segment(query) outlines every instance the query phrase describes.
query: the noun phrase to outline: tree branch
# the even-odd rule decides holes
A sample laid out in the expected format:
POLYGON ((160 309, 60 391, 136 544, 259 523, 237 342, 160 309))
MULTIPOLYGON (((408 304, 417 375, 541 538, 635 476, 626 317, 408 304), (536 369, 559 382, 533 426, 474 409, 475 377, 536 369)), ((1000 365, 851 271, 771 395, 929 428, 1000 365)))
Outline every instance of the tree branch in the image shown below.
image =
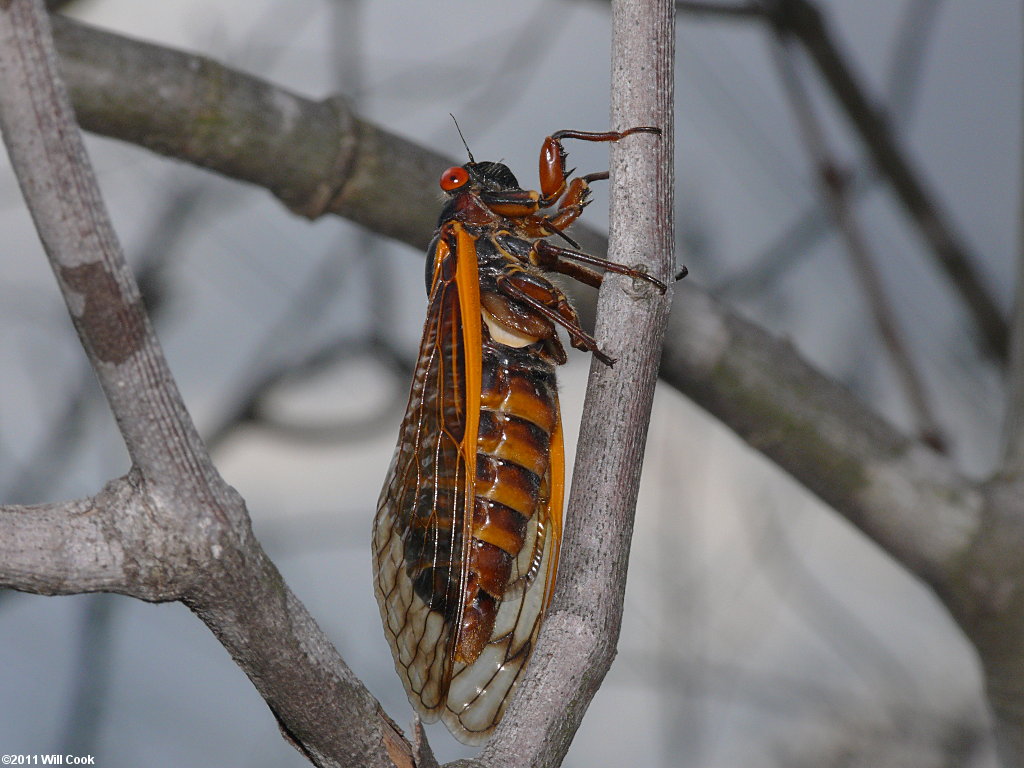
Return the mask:
POLYGON ((898 432, 864 405, 846 389, 808 364, 792 347, 722 307, 716 301, 684 281, 679 284, 667 335, 674 343, 665 347, 660 376, 714 415, 871 538, 912 573, 934 585, 946 582, 981 525, 982 495, 974 485, 958 475, 950 461, 898 432))
POLYGON ((176 388, 107 215, 57 67, 48 20, 40 0, 0 1, 0 126, 17 177, 74 322, 121 431, 135 468, 126 479, 112 483, 97 497, 65 505, 0 508, 3 586, 48 594, 106 590, 151 600, 181 599, 207 623, 268 702, 289 739, 318 766, 389 765, 386 743, 396 757, 411 752, 287 586, 252 534, 244 503, 214 469, 176 388))
POLYGON ((148 524, 139 523, 154 516, 147 502, 138 473, 114 481, 95 497, 57 504, 0 507, 0 586, 38 594, 51 595, 104 591, 125 594, 151 601, 172 600, 180 596, 181 575, 167 572, 181 559, 181 552, 166 552, 164 544, 175 544, 147 533, 148 524), (138 578, 140 569, 162 575, 144 582, 138 578), (109 535, 112 529, 117 531, 117 537, 109 535))
MULTIPOLYGON (((628 555, 647 428, 669 302, 649 288, 632 287, 627 279, 607 276, 600 295, 596 337, 617 362, 613 368, 595 361, 592 365, 568 509, 557 588, 533 658, 518 693, 479 759, 489 766, 559 766, 614 657, 621 624, 628 555)), ((674 15, 671 1, 622 0, 613 4, 612 127, 619 130, 643 124, 662 127, 662 137, 633 135, 614 146, 611 169, 612 195, 611 259, 624 264, 649 264, 653 273, 667 279, 674 269, 673 192, 673 109, 674 15)))
POLYGON ((327 212, 341 215, 370 229, 425 249, 436 222, 436 168, 449 161, 355 117, 341 97, 314 102, 205 58, 118 36, 54 15, 54 29, 70 91, 82 128, 99 134, 114 137, 268 189, 293 211, 313 219, 327 212), (413 215, 392 216, 396 197, 413 215))

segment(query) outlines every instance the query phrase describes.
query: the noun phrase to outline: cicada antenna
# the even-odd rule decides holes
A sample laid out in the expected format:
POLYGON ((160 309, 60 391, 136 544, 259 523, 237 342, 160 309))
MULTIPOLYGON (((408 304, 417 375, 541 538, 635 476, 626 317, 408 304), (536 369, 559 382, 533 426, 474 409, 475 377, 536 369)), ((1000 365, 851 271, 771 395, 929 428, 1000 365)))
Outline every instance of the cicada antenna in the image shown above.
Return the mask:
POLYGON ((461 139, 467 152, 470 162, 471 163, 475 163, 475 159, 472 153, 457 121, 457 120, 452 113, 449 113, 452 118, 461 139))

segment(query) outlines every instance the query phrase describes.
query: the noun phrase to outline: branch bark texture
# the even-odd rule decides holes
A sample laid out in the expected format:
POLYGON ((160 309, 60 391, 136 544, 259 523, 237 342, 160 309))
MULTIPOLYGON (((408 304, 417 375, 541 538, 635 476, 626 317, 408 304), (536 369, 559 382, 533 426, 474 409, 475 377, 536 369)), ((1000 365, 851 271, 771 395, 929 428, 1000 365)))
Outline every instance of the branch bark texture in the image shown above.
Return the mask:
MULTIPOLYGON (((649 288, 634 287, 629 280, 607 276, 599 298, 596 336, 604 349, 618 360, 613 368, 593 361, 567 514, 558 584, 533 660, 514 702, 480 758, 489 766, 559 766, 592 699, 610 667, 618 642, 634 513, 660 349, 670 302, 649 288)), ((611 167, 612 211, 611 259, 627 265, 647 264, 655 275, 667 280, 673 269, 673 122, 674 14, 671 1, 624 0, 613 3, 612 126, 616 131, 645 124, 662 128, 662 136, 634 135, 613 146, 611 167)))
POLYGON ((62 505, 0 508, 0 586, 44 594, 106 590, 150 600, 182 600, 205 621, 265 697, 291 741, 318 766, 390 765, 384 746, 387 726, 375 701, 352 674, 271 563, 252 534, 244 503, 216 472, 178 393, 107 215, 57 67, 49 23, 40 0, 6 0, 0 4, 0 124, 11 161, 80 338, 99 379, 132 459, 133 470, 95 497, 62 505))

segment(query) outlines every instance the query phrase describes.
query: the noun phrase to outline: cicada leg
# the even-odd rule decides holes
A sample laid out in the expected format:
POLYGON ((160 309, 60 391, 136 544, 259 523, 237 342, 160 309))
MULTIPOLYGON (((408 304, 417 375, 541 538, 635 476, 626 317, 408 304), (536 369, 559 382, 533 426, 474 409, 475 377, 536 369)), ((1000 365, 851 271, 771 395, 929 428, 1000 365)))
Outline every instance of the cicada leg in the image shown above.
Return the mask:
POLYGON ((529 256, 531 263, 544 269, 566 275, 593 287, 600 287, 603 280, 602 274, 573 262, 579 262, 601 268, 605 271, 623 275, 636 279, 642 279, 654 285, 662 295, 667 291, 667 285, 644 271, 584 253, 555 246, 543 240, 537 240, 532 245, 529 256))
POLYGON ((532 237, 560 236, 572 245, 578 247, 576 242, 563 233, 579 217, 589 201, 591 181, 608 179, 608 172, 596 172, 568 181, 574 170, 565 170, 566 153, 561 140, 568 138, 596 142, 616 141, 635 133, 661 134, 660 128, 641 126, 618 132, 588 132, 569 130, 558 131, 545 139, 540 155, 539 170, 541 191, 512 189, 497 191, 485 190, 480 193, 480 199, 490 210, 502 216, 519 220, 519 228, 522 233, 532 237), (558 203, 557 210, 553 215, 545 215, 539 212, 558 203))
POLYGON ((554 215, 544 217, 544 225, 559 234, 579 218, 583 211, 590 201, 590 183, 597 180, 603 180, 608 178, 608 172, 597 172, 573 179, 569 184, 567 189, 558 206, 557 211, 554 215))
POLYGON ((548 281, 518 269, 513 271, 508 271, 497 277, 496 284, 504 294, 530 307, 542 316, 564 328, 569 335, 572 346, 578 349, 592 352, 598 359, 610 366, 616 361, 601 351, 596 340, 580 326, 577 314, 562 291, 552 285, 548 281))
MULTIPOLYGON (((589 132, 566 130, 557 131, 545 139, 540 155, 539 170, 541 189, 540 207, 545 208, 554 204, 566 192, 568 178, 573 171, 566 171, 565 164, 567 153, 562 144, 562 140, 567 138, 595 142, 613 142, 635 133, 661 134, 661 129, 649 126, 638 126, 623 131, 589 132)), ((592 179, 607 178, 607 174, 591 174, 592 179)))

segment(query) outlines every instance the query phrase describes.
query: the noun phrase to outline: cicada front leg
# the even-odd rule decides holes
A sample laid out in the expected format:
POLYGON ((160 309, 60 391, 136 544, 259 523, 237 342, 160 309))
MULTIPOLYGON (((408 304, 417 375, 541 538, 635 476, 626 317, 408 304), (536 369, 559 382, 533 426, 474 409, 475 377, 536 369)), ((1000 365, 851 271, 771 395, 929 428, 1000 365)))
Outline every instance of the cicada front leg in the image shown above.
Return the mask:
POLYGON ((540 191, 512 189, 498 191, 486 190, 479 194, 480 200, 493 212, 517 221, 520 234, 538 238, 556 234, 561 236, 574 246, 579 246, 572 240, 563 231, 579 218, 589 199, 591 182, 608 178, 608 172, 596 172, 569 180, 573 172, 565 167, 567 154, 561 142, 568 138, 596 142, 616 141, 635 133, 661 134, 660 128, 641 126, 617 132, 587 132, 571 130, 558 131, 547 137, 542 146, 539 165, 540 191), (556 212, 551 215, 540 212, 557 204, 556 212))
POLYGON ((579 218, 583 211, 590 201, 590 182, 608 179, 608 172, 597 172, 573 179, 569 184, 559 204, 555 214, 544 217, 544 224, 551 231, 561 233, 579 218))
MULTIPOLYGON (((557 131, 545 139, 540 155, 539 169, 541 189, 540 207, 545 208, 554 205, 567 189, 568 178, 573 171, 566 171, 565 162, 567 153, 562 144, 562 140, 567 138, 595 142, 611 142, 618 141, 627 136, 637 133, 661 134, 661 129, 649 126, 638 126, 623 131, 589 132, 570 130, 557 131)), ((607 173, 593 174, 583 179, 595 180, 599 178, 607 178, 607 173)))

